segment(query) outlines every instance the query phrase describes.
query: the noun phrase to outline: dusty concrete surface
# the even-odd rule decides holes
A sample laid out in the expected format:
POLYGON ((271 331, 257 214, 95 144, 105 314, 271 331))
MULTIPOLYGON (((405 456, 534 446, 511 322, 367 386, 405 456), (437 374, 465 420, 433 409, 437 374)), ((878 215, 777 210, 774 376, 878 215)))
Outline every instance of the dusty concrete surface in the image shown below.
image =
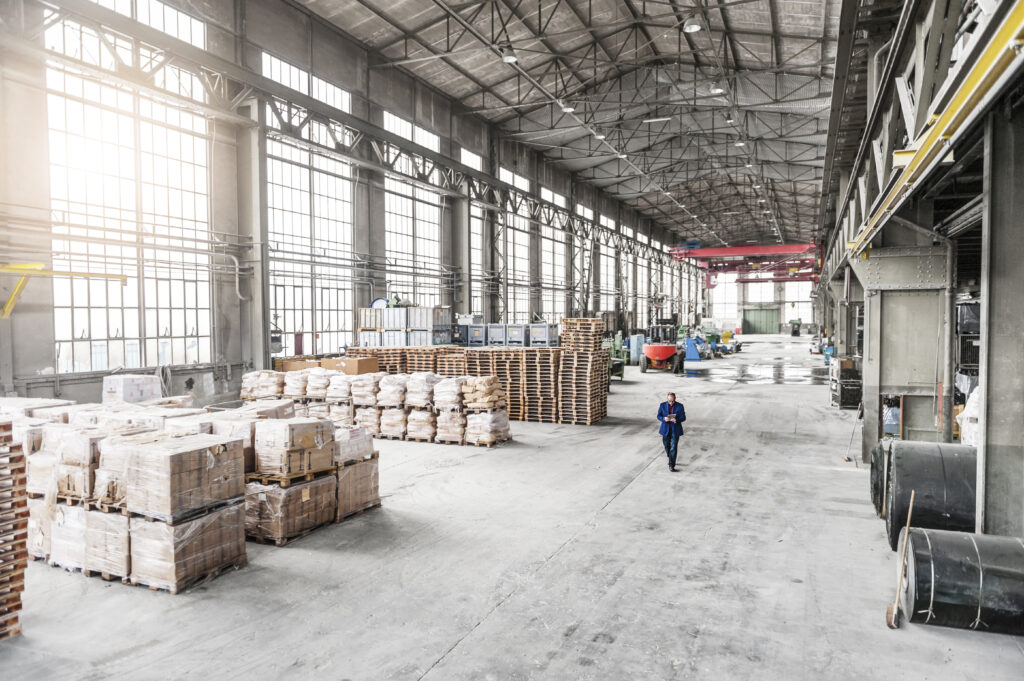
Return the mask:
POLYGON ((843 461, 854 425, 853 414, 828 407, 820 357, 809 356, 806 339, 754 338, 740 355, 702 364, 687 378, 628 369, 626 382, 613 381, 609 419, 597 428, 513 423, 515 443, 492 450, 381 441, 384 508, 280 548, 249 544, 250 566, 178 597, 83 577, 35 563, 28 571, 23 638, 0 643, 0 679, 336 679, 366 680, 769 679, 1022 679, 1024 639, 918 626, 890 632, 882 620, 895 583, 895 561, 869 503, 866 469, 843 461), (669 474, 655 429, 655 407, 667 389, 675 389, 690 416, 680 452, 681 473, 669 474))

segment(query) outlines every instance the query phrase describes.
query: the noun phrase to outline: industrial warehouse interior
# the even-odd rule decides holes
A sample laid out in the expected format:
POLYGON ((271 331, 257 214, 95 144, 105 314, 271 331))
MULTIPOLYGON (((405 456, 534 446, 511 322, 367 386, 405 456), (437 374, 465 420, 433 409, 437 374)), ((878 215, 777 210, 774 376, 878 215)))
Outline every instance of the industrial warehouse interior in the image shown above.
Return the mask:
POLYGON ((0 679, 674 680, 827 679, 1024 679, 1024 242, 1024 0, 0 0, 0 679))

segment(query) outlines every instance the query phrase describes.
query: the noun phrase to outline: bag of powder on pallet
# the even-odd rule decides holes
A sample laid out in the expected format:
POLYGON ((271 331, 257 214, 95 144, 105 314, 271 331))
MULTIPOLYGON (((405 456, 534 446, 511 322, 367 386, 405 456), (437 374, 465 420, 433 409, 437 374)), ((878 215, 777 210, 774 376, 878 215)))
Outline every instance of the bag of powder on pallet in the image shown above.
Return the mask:
POLYGON ((503 408, 492 412, 467 415, 466 441, 471 443, 492 444, 510 439, 510 428, 507 413, 503 408))
POLYGON ((458 411, 440 411, 437 415, 435 441, 458 442, 462 442, 465 438, 466 420, 466 416, 458 411))
POLYGON ((382 372, 375 372, 377 373, 364 374, 351 377, 351 395, 354 405, 373 406, 377 405, 380 378, 388 375, 382 372))
POLYGON ((354 377, 347 374, 336 372, 330 378, 329 385, 325 394, 326 399, 347 399, 351 397, 351 384, 354 377))
POLYGON ((406 411, 402 408, 387 408, 382 411, 380 421, 380 434, 385 436, 396 437, 404 437, 406 429, 406 411))
POLYGON ((431 411, 421 410, 413 410, 408 413, 407 420, 407 427, 406 431, 408 439, 424 439, 429 441, 433 440, 436 433, 436 423, 437 419, 431 411))
POLYGON ((305 393, 307 397, 318 399, 325 399, 331 379, 336 372, 332 370, 316 367, 308 370, 308 373, 305 393))
POLYGON ((355 423, 366 430, 372 437, 380 433, 380 411, 375 407, 360 407, 355 410, 355 423))
POLYGON ((406 390, 406 386, 409 376, 408 374, 389 374, 381 377, 379 383, 379 391, 377 395, 377 404, 380 406, 399 407, 404 404, 406 390))
POLYGON ((463 407, 462 392, 462 387, 467 377, 452 377, 441 380, 434 385, 433 392, 433 404, 436 409, 446 411, 459 410, 463 407))
POLYGON ((405 403, 407 406, 428 407, 432 405, 435 385, 443 379, 436 374, 431 372, 417 372, 410 374, 407 384, 406 389, 405 403))

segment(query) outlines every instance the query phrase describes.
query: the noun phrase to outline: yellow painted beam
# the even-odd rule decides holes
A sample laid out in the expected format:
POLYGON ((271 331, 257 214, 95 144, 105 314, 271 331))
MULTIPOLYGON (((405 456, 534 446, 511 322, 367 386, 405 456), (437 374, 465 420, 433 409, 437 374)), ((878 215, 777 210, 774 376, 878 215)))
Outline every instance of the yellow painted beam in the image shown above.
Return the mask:
POLYGON ((127 285, 127 275, 83 272, 69 272, 44 269, 45 263, 19 263, 17 264, 0 265, 0 274, 11 274, 20 275, 6 302, 0 310, 0 319, 7 319, 12 315, 14 308, 21 296, 31 276, 65 276, 87 278, 119 279, 123 285, 127 285))
POLYGON ((914 152, 909 158, 904 158, 905 165, 897 181, 848 248, 854 254, 861 251, 886 215, 892 211, 934 160, 939 156, 948 152, 947 143, 958 131, 970 114, 990 93, 1002 76, 1018 56, 1018 52, 1024 44, 1024 0, 1016 0, 1003 22, 970 70, 944 110, 934 115, 928 127, 908 151, 899 154, 914 152))

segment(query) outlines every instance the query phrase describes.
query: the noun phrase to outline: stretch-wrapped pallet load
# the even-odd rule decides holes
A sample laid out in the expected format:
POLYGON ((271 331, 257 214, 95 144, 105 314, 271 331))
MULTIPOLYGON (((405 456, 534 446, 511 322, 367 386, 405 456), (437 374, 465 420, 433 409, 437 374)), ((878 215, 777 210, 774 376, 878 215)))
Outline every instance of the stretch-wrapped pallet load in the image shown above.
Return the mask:
POLYGON ((423 410, 411 410, 407 416, 406 435, 407 439, 433 441, 437 428, 436 426, 437 418, 431 411, 423 410))
POLYGON ((442 380, 435 384, 433 392, 433 404, 435 408, 440 411, 460 411, 463 407, 463 398, 462 387, 468 377, 451 377, 442 380))
POLYGON ((79 412, 89 412, 104 408, 103 405, 96 403, 78 403, 49 407, 39 408, 32 411, 34 418, 56 423, 69 423, 72 414, 79 412))
POLYGON ((125 499, 127 511, 167 522, 176 522, 208 507, 242 496, 244 492, 243 471, 243 445, 242 440, 201 434, 176 437, 159 437, 142 447, 135 447, 127 456, 127 472, 125 478, 125 499))
POLYGON ((511 436, 507 412, 503 408, 488 412, 473 413, 466 415, 466 434, 465 438, 467 443, 492 445, 509 440, 511 436))
POLYGON ((255 425, 261 419, 250 412, 234 410, 223 412, 214 412, 210 414, 211 434, 232 439, 238 439, 242 441, 244 467, 243 472, 248 473, 255 471, 255 425))
POLYGON ((355 409, 355 424, 361 427, 372 436, 380 435, 380 410, 375 407, 359 407, 355 409))
POLYGON ((28 503, 29 513, 27 546, 29 555, 37 558, 47 560, 50 555, 51 548, 52 522, 55 506, 43 498, 29 498, 28 503))
POLYGON ((129 577, 130 558, 129 518, 121 513, 108 513, 86 510, 86 506, 69 506, 60 504, 48 509, 51 514, 50 529, 49 563, 54 566, 99 573, 106 576, 129 577))
POLYGON ((235 503, 214 509, 202 516, 177 524, 154 522, 142 517, 131 517, 129 523, 132 582, 177 593, 198 583, 213 578, 228 568, 240 568, 246 564, 245 535, 245 504, 240 500, 235 503))
POLYGON ((189 394, 182 394, 157 398, 146 400, 140 403, 145 406, 156 407, 181 408, 195 408, 195 399, 193 395, 189 394))
POLYGON ((104 404, 114 402, 138 403, 162 397, 162 383, 160 377, 153 375, 129 374, 115 374, 103 377, 103 389, 102 400, 104 404))
POLYGON ((382 410, 380 420, 380 436, 400 439, 405 436, 406 424, 406 413, 404 409, 400 408, 386 408, 382 410))
POLYGON ((433 400, 434 389, 437 383, 441 381, 443 377, 431 372, 419 372, 410 374, 406 387, 405 406, 426 408, 432 406, 433 400))
POLYGON ((376 455, 371 458, 339 467, 337 471, 337 487, 338 499, 336 520, 339 522, 352 515, 380 505, 379 480, 379 459, 376 455))
POLYGON ((465 439, 466 423, 467 423, 466 416, 461 412, 453 410, 437 412, 435 442, 459 443, 463 443, 465 439))
POLYGON ((284 475, 316 472, 332 467, 336 446, 334 442, 334 424, 328 419, 295 417, 291 419, 267 420, 256 423, 255 443, 257 471, 261 473, 284 475))
POLYGON ((246 535, 261 541, 268 541, 282 544, 289 539, 299 536, 315 528, 336 521, 338 500, 337 487, 338 481, 335 475, 328 476, 286 487, 249 482, 246 487, 246 535))
POLYGON ((467 377, 462 387, 464 407, 468 409, 494 409, 506 406, 506 396, 497 377, 493 376, 482 376, 478 377, 467 377))
POLYGON ((240 398, 245 399, 270 398, 283 395, 285 376, 283 372, 268 370, 259 370, 246 373, 242 376, 240 398))
POLYGON ((376 406, 378 397, 379 387, 379 382, 383 376, 388 375, 382 372, 377 372, 373 373, 358 375, 352 377, 351 386, 351 395, 353 403, 357 406, 376 406))
POLYGON ((336 452, 336 463, 343 464, 349 461, 361 460, 372 455, 374 446, 372 438, 365 428, 358 426, 338 427, 335 431, 335 438, 338 445, 336 452))
POLYGON ((241 414, 250 414, 256 417, 271 419, 283 419, 295 417, 294 401, 290 399, 259 399, 252 402, 232 411, 232 413, 241 414))
POLYGON ((212 434, 212 422, 214 417, 210 412, 197 415, 171 419, 164 423, 164 432, 169 434, 176 435, 212 434))
POLYGON ((351 397, 351 383, 355 377, 344 373, 334 373, 330 378, 329 385, 325 395, 326 399, 333 400, 349 400, 351 397))
POLYGON ((335 403, 329 404, 328 417, 338 425, 353 425, 355 417, 355 408, 351 401, 335 403))
POLYGON ((328 391, 331 380, 337 372, 333 370, 318 368, 313 368, 308 371, 305 395, 313 399, 325 399, 328 391))
POLYGON ((42 449, 43 434, 43 428, 49 421, 40 418, 24 417, 21 416, 12 418, 13 434, 13 439, 15 443, 21 443, 23 452, 27 455, 34 454, 42 449))
POLYGON ((285 372, 283 395, 286 397, 305 397, 308 380, 308 369, 302 369, 285 372))
POLYGON ((377 406, 396 407, 401 407, 404 403, 406 392, 406 385, 409 378, 407 374, 383 375, 379 381, 379 391, 377 395, 377 406))
POLYGON ((74 405, 74 401, 48 398, 8 397, 0 397, 0 418, 6 419, 19 416, 36 417, 37 412, 48 408, 74 405))

